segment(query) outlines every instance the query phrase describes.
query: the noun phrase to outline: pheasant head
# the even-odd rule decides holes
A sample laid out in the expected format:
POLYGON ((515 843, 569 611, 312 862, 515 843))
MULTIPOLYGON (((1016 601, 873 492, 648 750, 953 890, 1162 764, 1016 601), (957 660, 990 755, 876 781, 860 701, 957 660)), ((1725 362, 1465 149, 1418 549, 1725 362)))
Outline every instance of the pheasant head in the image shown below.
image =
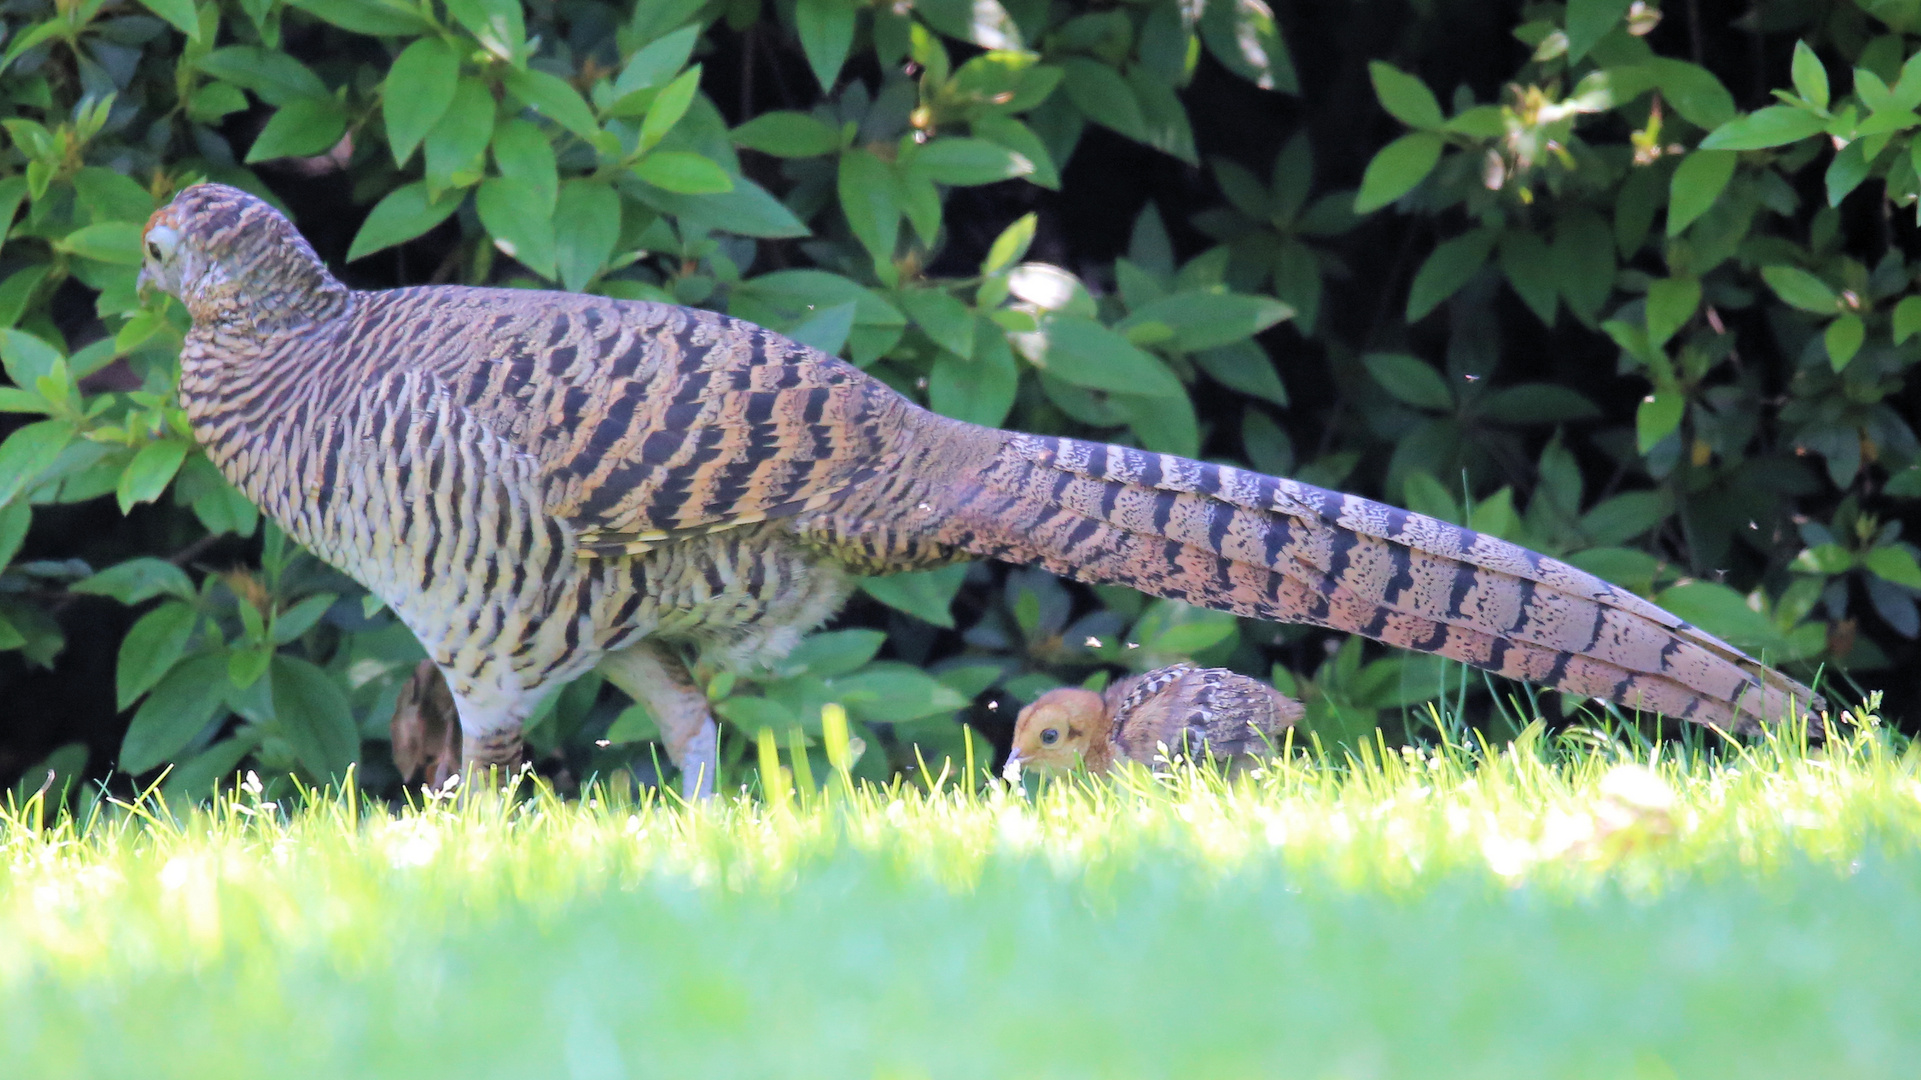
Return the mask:
POLYGON ((143 235, 142 288, 151 285, 180 299, 198 325, 220 324, 272 329, 329 318, 348 300, 349 292, 326 268, 311 247, 287 219, 260 198, 231 186, 208 183, 189 187, 151 216, 143 235))
POLYGON ((1095 771, 1104 770, 1112 753, 1109 744, 1111 718, 1101 695, 1077 687, 1048 691, 1022 710, 1017 719, 1008 765, 1010 773, 1022 765, 1043 769, 1070 769, 1084 760, 1095 771))

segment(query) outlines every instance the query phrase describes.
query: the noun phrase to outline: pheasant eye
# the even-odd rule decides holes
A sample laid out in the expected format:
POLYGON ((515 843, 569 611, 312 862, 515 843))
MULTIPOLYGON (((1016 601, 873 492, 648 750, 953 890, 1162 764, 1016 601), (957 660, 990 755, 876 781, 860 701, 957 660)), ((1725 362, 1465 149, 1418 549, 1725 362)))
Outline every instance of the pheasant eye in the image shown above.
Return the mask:
POLYGON ((1053 728, 1048 728, 1041 731, 1040 740, 1043 746, 1052 746, 1059 742, 1059 733, 1057 729, 1053 728))
POLYGON ((175 230, 165 225, 159 225, 149 230, 146 235, 146 250, 149 256, 156 261, 164 261, 172 255, 178 247, 179 235, 175 230))

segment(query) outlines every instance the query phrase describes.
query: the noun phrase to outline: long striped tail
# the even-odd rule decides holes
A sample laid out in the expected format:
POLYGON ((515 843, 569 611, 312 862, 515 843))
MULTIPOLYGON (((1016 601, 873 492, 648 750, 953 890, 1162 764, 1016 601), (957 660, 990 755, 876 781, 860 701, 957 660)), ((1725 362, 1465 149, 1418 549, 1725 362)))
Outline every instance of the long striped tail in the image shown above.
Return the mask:
MULTIPOLYGON (((1082 581, 1127 585, 1155 595, 1272 621, 1303 623, 1349 632, 1570 692, 1736 731, 1799 718, 1818 734, 1826 706, 1810 689, 1664 610, 1585 572, 1505 541, 1383 504, 1253 472, 1134 449, 1075 440, 993 432, 994 454, 955 454, 948 464, 923 458, 941 505, 940 541, 981 556, 1040 566, 1082 581)), ((977 442, 986 429, 947 432, 952 444, 977 442)))

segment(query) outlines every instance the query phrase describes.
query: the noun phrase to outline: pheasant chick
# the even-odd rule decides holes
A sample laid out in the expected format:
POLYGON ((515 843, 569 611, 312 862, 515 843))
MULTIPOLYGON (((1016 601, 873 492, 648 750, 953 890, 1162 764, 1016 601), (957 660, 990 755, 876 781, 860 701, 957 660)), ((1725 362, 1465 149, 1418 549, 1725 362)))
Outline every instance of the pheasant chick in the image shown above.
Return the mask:
POLYGON ((1080 688, 1056 689, 1043 695, 1019 713, 1005 775, 1013 779, 1024 765, 1044 769, 1070 769, 1079 761, 1094 773, 1106 772, 1121 756, 1153 766, 1164 754, 1181 753, 1231 759, 1267 754, 1278 736, 1302 717, 1304 706, 1256 679, 1224 669, 1180 663, 1114 682, 1102 695, 1080 688))

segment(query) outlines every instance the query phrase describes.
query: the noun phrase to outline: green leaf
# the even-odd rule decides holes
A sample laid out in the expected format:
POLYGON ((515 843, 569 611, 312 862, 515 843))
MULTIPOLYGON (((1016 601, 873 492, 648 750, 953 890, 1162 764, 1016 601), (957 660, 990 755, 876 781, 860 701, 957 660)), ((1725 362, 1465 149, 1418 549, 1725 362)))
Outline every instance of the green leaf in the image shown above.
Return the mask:
POLYGON ((971 357, 974 352, 976 319, 972 309, 946 292, 936 289, 902 290, 897 296, 900 305, 913 320, 939 346, 962 357, 971 357))
POLYGON ((1419 408, 1448 412, 1454 409, 1454 397, 1441 375, 1429 364, 1413 356, 1403 354, 1369 353, 1362 358, 1374 380, 1401 401, 1419 408))
POLYGON ((809 65, 824 92, 831 93, 853 42, 856 10, 850 0, 797 0, 794 10, 797 31, 809 65))
POLYGON ((426 183, 417 181, 393 190, 375 206, 356 235, 347 256, 349 262, 420 236, 451 216, 463 200, 464 193, 449 192, 434 200, 428 199, 426 183))
POLYGON ((25 500, 0 505, 0 571, 4 571, 19 552, 32 519, 32 507, 25 500))
POLYGON ((1677 390, 1660 390, 1646 397, 1638 407, 1636 423, 1638 450, 1645 456, 1659 442, 1678 428, 1685 410, 1686 398, 1677 390))
POLYGON ((176 601, 161 605, 144 615, 130 628, 119 649, 116 672, 117 709, 128 709, 135 700, 158 683, 184 654, 198 621, 198 613, 190 604, 176 601))
POLYGON ((1081 57, 1069 57, 1062 61, 1063 87, 1070 101, 1087 118, 1135 141, 1148 142, 1147 122, 1133 89, 1113 67, 1095 60, 1081 57))
POLYGON ((1536 232, 1526 229, 1510 229, 1501 237, 1499 259, 1502 272, 1516 293, 1545 325, 1553 326, 1558 310, 1558 292, 1556 288, 1552 253, 1546 241, 1536 232))
POLYGON ((140 557, 125 561, 68 586, 72 592, 109 597, 129 606, 141 603, 156 596, 165 595, 190 602, 196 594, 190 579, 182 569, 169 561, 152 557, 140 557))
POLYGON ((1847 313, 1831 322, 1824 333, 1824 342, 1833 370, 1837 372, 1843 370, 1859 351, 1865 336, 1865 325, 1858 315, 1847 313))
POLYGON ((1070 384, 1089 389, 1149 397, 1186 398, 1182 384, 1158 359, 1136 347, 1119 333, 1089 318, 1065 314, 1049 314, 1034 333, 1021 335, 1021 351, 1034 366, 1070 384))
POLYGON ((865 325, 903 327, 907 321, 902 314, 872 291, 843 276, 820 270, 798 269, 776 272, 749 279, 736 286, 732 294, 733 314, 758 321, 778 322, 786 318, 799 318, 810 312, 850 302, 856 304, 856 323, 865 325))
POLYGON ((787 329, 785 335, 796 341, 830 355, 839 354, 845 346, 854 326, 858 305, 852 301, 816 310, 801 322, 787 329))
POLYGON ((1024 48, 1019 26, 999 0, 916 0, 912 10, 930 27, 947 36, 992 50, 1009 50, 1024 48))
POLYGON ((172 806, 190 803, 215 794, 216 784, 233 780, 241 762, 258 747, 258 733, 244 730, 234 736, 220 741, 186 762, 179 763, 169 772, 161 791, 172 806))
POLYGON ((142 5, 186 35, 192 41, 197 42, 201 40, 200 24, 193 0, 140 0, 142 5))
POLYGON ((636 742, 659 740, 660 732, 657 721, 645 704, 634 703, 617 715, 604 736, 612 745, 623 745, 636 742))
POLYGON ((1034 237, 1037 225, 1037 215, 1030 212, 1012 223, 998 235, 981 267, 982 274, 996 274, 1023 260, 1034 237))
POLYGON ((1909 588, 1921 590, 1921 568, 1914 555, 1904 548, 1896 546, 1881 546, 1867 552, 1863 561, 1868 570, 1884 579, 1909 588))
POLYGON ((162 494, 186 458, 188 445, 179 439, 165 439, 148 443, 138 451, 122 473, 116 491, 118 504, 123 515, 138 503, 152 502, 162 494))
POLYGON ((1569 0, 1566 13, 1567 61, 1571 64, 1582 59, 1595 44, 1619 25, 1630 7, 1630 0, 1569 0))
POLYGON ((1891 104, 1894 108, 1905 109, 1913 109, 1921 105, 1921 58, 1921 52, 1909 57, 1903 64, 1897 81, 1890 91, 1891 104))
POLYGON ((527 181, 506 177, 490 177, 482 182, 476 194, 476 208, 482 224, 494 238, 495 246, 509 257, 551 281, 557 276, 553 213, 541 208, 554 206, 554 198, 545 198, 527 181))
POLYGON ((701 68, 698 64, 674 80, 657 95, 647 109, 640 131, 640 146, 642 150, 651 150, 685 116, 698 90, 701 68))
POLYGON ((1295 94, 1300 93, 1299 80, 1276 19, 1264 0, 1207 0, 1199 25, 1202 38, 1208 49, 1222 65, 1263 89, 1295 94))
POLYGON ((1552 251, 1562 298, 1579 319, 1590 323, 1611 294, 1615 274, 1616 260, 1612 229, 1599 214, 1588 210, 1565 210, 1558 215, 1552 251))
POLYGON ((842 211, 852 231, 878 264, 891 264, 897 240, 901 209, 895 193, 896 186, 891 165, 867 150, 856 148, 841 154, 838 173, 838 192, 842 211))
POLYGON ((222 707, 229 684, 227 676, 227 656, 224 651, 201 652, 177 664, 155 685, 132 719, 120 749, 118 766, 121 771, 138 775, 168 760, 213 720, 222 707))
POLYGON ((109 221, 86 226, 68 234, 54 244, 58 249, 78 256, 116 265, 138 266, 143 258, 141 248, 142 225, 124 221, 109 221))
POLYGON ((998 427, 1004 422, 1014 403, 1019 382, 1019 369, 1004 336, 994 324, 981 319, 975 337, 976 345, 973 360, 947 355, 937 357, 929 374, 928 399, 930 408, 942 415, 985 426, 998 427))
POLYGON ((595 122, 592 111, 574 88, 558 76, 533 68, 518 70, 509 68, 503 72, 503 85, 520 100, 570 132, 590 142, 600 133, 599 125, 595 122))
POLYGON ((1199 457, 1199 422, 1191 399, 1184 396, 1177 398, 1115 393, 1108 398, 1108 406, 1120 416, 1143 448, 1156 452, 1190 458, 1199 457))
POLYGON ((1444 126, 1444 117, 1438 101, 1423 81, 1383 61, 1372 61, 1369 65, 1369 72, 1377 97, 1388 112, 1407 126, 1420 130, 1433 130, 1444 126))
POLYGON ((951 604, 967 574, 968 563, 959 563, 930 570, 861 579, 861 590, 881 603, 939 627, 953 629, 956 625, 951 613, 951 604))
POLYGON ((1646 321, 1650 348, 1660 349, 1693 315, 1701 300, 1701 287, 1698 279, 1691 276, 1680 276, 1656 280, 1650 284, 1646 305, 1646 321))
POLYGON ((308 661, 276 654, 271 661, 272 693, 275 720, 304 769, 318 781, 342 778, 359 754, 359 738, 346 696, 336 679, 308 661))
POLYGON ((700 25, 691 25, 675 31, 641 49, 628 60, 614 86, 615 93, 621 97, 664 85, 686 66, 701 31, 700 25))
POLYGON ((582 291, 606 266, 620 234, 621 208, 619 195, 605 182, 577 178, 563 183, 554 217, 555 248, 557 268, 564 287, 570 291, 582 291))
POLYGON ((1475 413, 1489 420, 1515 424, 1551 424, 1598 418, 1602 415, 1601 410, 1579 392, 1563 386, 1543 383, 1528 383, 1498 389, 1487 393, 1474 407, 1475 413))
POLYGON ((1270 297, 1201 290, 1186 290, 1151 301, 1114 327, 1124 334, 1131 328, 1149 322, 1159 322, 1173 329, 1175 347, 1181 351, 1190 352, 1213 348, 1249 338, 1290 317, 1294 313, 1288 306, 1270 297))
POLYGON ((1733 151, 1697 150, 1684 158, 1672 176, 1666 234, 1670 237, 1678 236, 1715 203, 1732 178, 1738 158, 1733 151))
POLYGON ((919 148, 912 159, 910 168, 923 173, 936 182, 952 186, 983 185, 1030 174, 1035 171, 1034 163, 1022 155, 984 139, 947 137, 934 140, 919 148))
POLYGON ((1412 284, 1406 310, 1406 320, 1410 323, 1418 321, 1462 287, 1485 265, 1499 234, 1492 228, 1481 228, 1440 243, 1428 257, 1416 274, 1412 284))
POLYGON ((415 6, 405 0, 287 0, 291 5, 319 18, 354 33, 372 36, 411 36, 431 31, 432 27, 415 6))
POLYGON ((899 723, 950 712, 966 707, 968 703, 959 693, 917 668, 903 663, 877 662, 859 672, 832 680, 831 693, 857 717, 868 722, 899 723))
POLYGON ((1899 345, 1921 328, 1921 296, 1912 295, 1903 298, 1895 307, 1892 319, 1893 344, 1899 345))
POLYGON ((559 185, 557 162, 551 143, 536 125, 523 120, 509 119, 498 123, 492 138, 493 155, 501 177, 526 185, 534 200, 530 205, 550 215, 557 202, 559 185))
POLYGON ((744 730, 793 728, 798 719, 787 706, 778 701, 742 695, 734 695, 716 703, 713 710, 731 725, 744 730))
POLYGON ((276 111, 252 144, 245 159, 248 164, 282 158, 314 156, 332 149, 345 131, 346 116, 338 102, 329 97, 296 99, 276 111))
POLYGON ((971 123, 973 134, 1005 148, 1026 162, 1031 171, 1023 173, 1031 183, 1052 190, 1059 190, 1061 180, 1057 169, 1040 137, 1026 124, 1009 116, 986 115, 977 117, 971 123))
POLYGON ((1825 110, 1828 106, 1830 93, 1828 79, 1824 66, 1804 39, 1796 43, 1791 65, 1792 78, 1798 95, 1817 110, 1825 110))
POLYGON ((722 193, 733 190, 734 181, 720 166, 700 154, 683 151, 657 151, 648 155, 635 165, 633 171, 639 178, 667 191, 693 195, 722 193))
POLYGON ((1770 642, 1778 633, 1765 615, 1749 606, 1746 597, 1725 585, 1704 581, 1695 581, 1665 589, 1654 598, 1660 606, 1739 647, 1753 647, 1770 642))
POLYGON ((296 100, 330 97, 327 87, 310 69, 285 53, 256 46, 232 46, 215 50, 197 59, 193 65, 202 72, 252 91, 269 104, 282 107, 296 100))
POLYGON ((413 42, 396 58, 389 71, 382 93, 382 109, 389 144, 396 165, 404 166, 416 147, 445 113, 452 102, 459 80, 459 58, 443 40, 425 36, 413 42))
POLYGON ((1596 545, 1611 546, 1622 544, 1655 528, 1673 512, 1673 497, 1663 490, 1624 492, 1601 502, 1581 517, 1580 526, 1583 533, 1596 545))
POLYGON ((1289 404, 1288 396, 1271 359, 1259 345, 1250 340, 1243 339, 1228 345, 1199 351, 1192 357, 1199 367, 1218 382, 1241 393, 1260 398, 1284 407, 1289 404))
POLYGON ((1838 206, 1842 199, 1868 177, 1870 165, 1864 154, 1864 140, 1855 140, 1840 149, 1831 161, 1823 179, 1829 206, 1838 206))
POLYGON ((1703 150, 1753 150, 1785 145, 1823 132, 1827 124, 1822 117, 1785 104, 1766 107, 1723 124, 1708 135, 1698 147, 1703 150))
POLYGON ((1665 101, 1684 119, 1702 129, 1711 131, 1733 119, 1737 113, 1733 97, 1715 75, 1699 65, 1668 57, 1654 57, 1648 64, 1665 101))
MULTIPOLYGON (((872 660, 886 640, 886 632, 877 630, 850 629, 813 633, 802 640, 776 668, 785 677, 803 673, 819 678, 829 678, 853 672, 872 660)), ((953 568, 942 568, 938 573, 948 572, 953 568)))
POLYGON ((1144 129, 1140 141, 1197 167, 1199 162, 1192 131, 1185 108, 1171 86, 1159 79, 1142 64, 1128 70, 1124 80, 1132 90, 1143 119, 1144 129))
POLYGON ((524 64, 528 52, 524 13, 520 0, 443 0, 449 14, 463 27, 470 31, 485 50, 501 60, 517 66, 524 64))
POLYGON ((290 607, 277 613, 272 621, 271 640, 274 645, 286 645, 298 639, 316 624, 337 601, 338 595, 331 593, 323 593, 306 597, 290 607))
POLYGON ((1381 149, 1369 162, 1354 202, 1354 213, 1365 214, 1396 201, 1426 178, 1439 161, 1444 142, 1440 135, 1426 132, 1415 132, 1400 137, 1381 149))
POLYGON ((809 114, 792 111, 765 112, 732 130, 729 137, 738 145, 776 156, 792 158, 811 157, 831 153, 840 147, 840 133, 809 114))
POLYGON ((1793 562, 1792 568, 1798 572, 1824 575, 1833 575, 1849 572, 1855 564, 1854 555, 1847 549, 1836 543, 1822 543, 1802 551, 1793 562))
POLYGON ((478 78, 467 76, 459 79, 453 100, 445 112, 426 135, 423 145, 427 185, 437 197, 448 186, 467 186, 478 182, 484 165, 483 156, 495 132, 496 103, 486 84, 478 78))
POLYGON ((40 338, 24 331, 9 328, 0 330, 0 362, 10 379, 18 386, 32 386, 36 380, 51 373, 57 363, 64 359, 61 352, 40 338))
POLYGON ((1761 272, 1764 279, 1782 300, 1799 309, 1822 315, 1834 315, 1840 308, 1840 299, 1821 279, 1802 269, 1784 264, 1764 266, 1761 272))
POLYGON ((0 445, 0 505, 6 504, 50 467, 74 436, 73 424, 64 420, 48 419, 27 424, 10 433, 0 445))
POLYGON ((682 229, 722 229, 735 235, 769 238, 793 238, 809 236, 809 230, 786 206, 757 184, 741 176, 732 176, 733 190, 713 194, 685 195, 658 188, 642 188, 637 195, 648 205, 679 220, 682 229))

